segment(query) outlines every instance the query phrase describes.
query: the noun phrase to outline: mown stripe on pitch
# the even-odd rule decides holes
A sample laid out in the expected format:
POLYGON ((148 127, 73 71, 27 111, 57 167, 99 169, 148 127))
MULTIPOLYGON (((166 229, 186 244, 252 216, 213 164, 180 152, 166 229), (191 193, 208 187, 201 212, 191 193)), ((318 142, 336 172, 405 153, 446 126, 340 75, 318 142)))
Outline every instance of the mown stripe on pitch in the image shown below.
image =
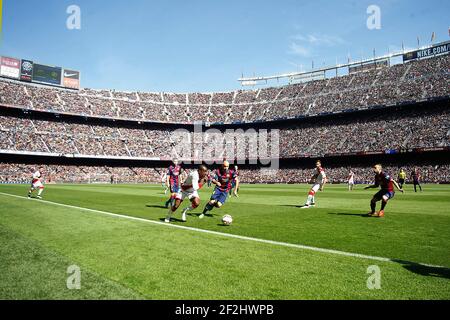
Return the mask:
POLYGON ((427 267, 448 269, 446 267, 397 259, 374 256, 348 252, 331 249, 322 248, 298 244, 289 243, 257 238, 219 232, 215 231, 184 226, 172 224, 130 216, 114 213, 93 209, 64 204, 45 200, 29 199, 25 196, 21 196, 0 192, 0 195, 22 199, 26 199, 28 201, 32 201, 79 210, 101 214, 119 218, 144 222, 158 225, 168 227, 198 232, 231 238, 262 243, 311 251, 358 258, 377 261, 419 265, 427 267))

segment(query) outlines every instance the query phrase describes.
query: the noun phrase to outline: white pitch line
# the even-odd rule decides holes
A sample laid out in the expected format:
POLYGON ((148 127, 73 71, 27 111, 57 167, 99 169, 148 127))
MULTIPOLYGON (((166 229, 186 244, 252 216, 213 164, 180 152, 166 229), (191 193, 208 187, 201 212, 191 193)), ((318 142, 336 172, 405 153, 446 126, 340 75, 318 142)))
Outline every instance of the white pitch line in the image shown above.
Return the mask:
MULTIPOLYGON (((428 267, 439 268, 446 268, 446 267, 422 263, 418 263, 399 259, 395 259, 354 253, 336 250, 290 243, 276 241, 232 234, 185 226, 170 224, 163 222, 119 214, 87 208, 43 200, 31 199, 34 201, 68 208, 102 214, 114 217, 154 224, 169 227, 203 233, 249 241, 257 242, 279 246, 294 248, 318 252, 338 255, 357 258, 386 262, 393 262, 398 263, 399 261, 406 263, 415 264, 428 267)), ((29 200, 27 197, 0 192, 0 195, 29 200)))

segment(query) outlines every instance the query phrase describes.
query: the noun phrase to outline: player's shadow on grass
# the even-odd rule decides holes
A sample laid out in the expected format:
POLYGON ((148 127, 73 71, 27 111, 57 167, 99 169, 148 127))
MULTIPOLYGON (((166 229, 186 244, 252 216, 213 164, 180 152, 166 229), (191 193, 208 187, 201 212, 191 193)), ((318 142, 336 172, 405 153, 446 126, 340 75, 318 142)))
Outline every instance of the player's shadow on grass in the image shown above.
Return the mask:
POLYGON ((370 217, 366 214, 354 213, 337 213, 331 212, 327 214, 333 215, 348 216, 358 216, 367 218, 370 217))
POLYGON ((426 266, 421 264, 406 261, 398 260, 392 260, 395 262, 402 264, 404 268, 410 271, 419 275, 426 276, 428 276, 440 278, 450 279, 450 268, 426 266))
POLYGON ((162 205, 146 205, 146 207, 151 208, 167 209, 169 208, 162 205))
POLYGON ((304 206, 302 205, 279 205, 282 207, 286 207, 297 208, 301 208, 304 206))
MULTIPOLYGON (((186 223, 180 219, 172 217, 170 218, 171 222, 179 222, 186 223)), ((160 218, 159 220, 163 222, 165 222, 165 218, 160 218)))
MULTIPOLYGON (((187 213, 188 216, 197 217, 198 217, 202 214, 200 213, 187 213)), ((216 215, 211 213, 209 214, 205 214, 205 218, 211 218, 215 216, 216 215)))

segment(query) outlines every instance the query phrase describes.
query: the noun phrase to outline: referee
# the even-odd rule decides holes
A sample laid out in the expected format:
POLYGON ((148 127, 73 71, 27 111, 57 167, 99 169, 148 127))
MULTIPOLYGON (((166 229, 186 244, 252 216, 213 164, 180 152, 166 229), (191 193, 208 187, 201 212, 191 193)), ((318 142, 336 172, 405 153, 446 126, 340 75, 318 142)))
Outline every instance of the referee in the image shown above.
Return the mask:
POLYGON ((403 168, 402 168, 399 173, 398 176, 398 180, 400 188, 403 188, 404 182, 405 184, 406 175, 407 175, 403 168))

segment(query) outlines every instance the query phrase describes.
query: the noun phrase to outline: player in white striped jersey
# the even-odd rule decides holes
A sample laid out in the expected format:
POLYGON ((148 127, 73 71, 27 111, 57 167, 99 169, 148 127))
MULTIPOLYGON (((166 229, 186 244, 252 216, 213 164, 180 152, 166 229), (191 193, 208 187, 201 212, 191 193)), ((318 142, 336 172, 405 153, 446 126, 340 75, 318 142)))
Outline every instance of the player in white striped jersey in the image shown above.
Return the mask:
POLYGON ((169 209, 168 215, 165 220, 165 222, 169 223, 172 215, 179 207, 186 197, 191 203, 191 205, 182 211, 182 221, 185 222, 186 220, 186 213, 197 208, 200 204, 200 197, 198 192, 206 181, 208 170, 205 165, 200 165, 197 170, 194 170, 189 173, 187 177, 181 185, 180 189, 176 194, 174 203, 169 209))
POLYGON ((327 178, 324 169, 322 168, 321 161, 317 159, 316 164, 316 173, 312 176, 311 180, 313 181, 313 185, 310 190, 308 194, 307 200, 304 206, 300 207, 303 208, 310 208, 315 206, 315 194, 319 191, 323 191, 324 186, 327 182, 327 178))
POLYGON ((353 190, 354 186, 354 175, 353 171, 350 171, 348 178, 348 190, 351 191, 353 190))
POLYGON ((31 198, 32 194, 35 190, 38 190, 38 194, 37 197, 38 199, 42 199, 42 196, 41 196, 44 189, 42 174, 43 172, 43 168, 41 167, 32 175, 32 179, 31 186, 28 193, 28 198, 31 198))
POLYGON ((166 183, 167 179, 167 174, 164 170, 161 175, 161 184, 164 189, 164 194, 166 195, 169 189, 169 188, 166 183))

